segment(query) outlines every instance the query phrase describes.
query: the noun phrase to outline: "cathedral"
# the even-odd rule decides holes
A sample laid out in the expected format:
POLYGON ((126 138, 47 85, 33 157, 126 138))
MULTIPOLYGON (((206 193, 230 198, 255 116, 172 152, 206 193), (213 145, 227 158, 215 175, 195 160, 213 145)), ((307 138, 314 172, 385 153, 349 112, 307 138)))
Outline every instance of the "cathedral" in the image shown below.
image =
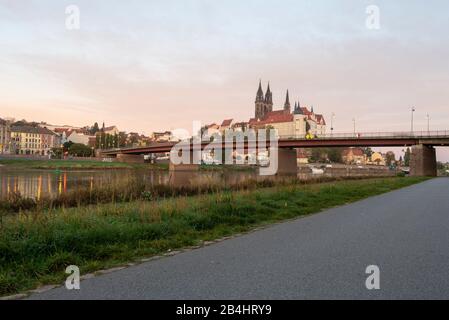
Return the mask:
POLYGON ((273 97, 269 82, 265 94, 264 94, 260 80, 255 101, 255 117, 249 120, 249 126, 255 128, 265 128, 269 126, 277 130, 280 136, 297 137, 305 137, 307 134, 315 136, 325 135, 326 131, 326 123, 323 114, 315 114, 313 106, 310 107, 310 111, 307 107, 302 107, 299 102, 295 102, 293 112, 291 108, 289 93, 287 89, 284 105, 280 110, 273 110, 273 97))

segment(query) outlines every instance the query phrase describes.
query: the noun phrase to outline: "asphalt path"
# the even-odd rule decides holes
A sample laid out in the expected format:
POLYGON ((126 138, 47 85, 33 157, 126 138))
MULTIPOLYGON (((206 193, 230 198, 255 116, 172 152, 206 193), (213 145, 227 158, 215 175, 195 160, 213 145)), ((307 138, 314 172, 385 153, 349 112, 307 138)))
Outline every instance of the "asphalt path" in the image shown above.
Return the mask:
POLYGON ((449 178, 438 178, 399 190, 328 210, 306 217, 272 226, 265 229, 194 250, 152 261, 82 281, 80 290, 68 290, 63 287, 30 296, 31 299, 410 299, 449 299, 449 178), (368 290, 366 286, 367 267, 372 265, 378 266, 380 289, 368 290))

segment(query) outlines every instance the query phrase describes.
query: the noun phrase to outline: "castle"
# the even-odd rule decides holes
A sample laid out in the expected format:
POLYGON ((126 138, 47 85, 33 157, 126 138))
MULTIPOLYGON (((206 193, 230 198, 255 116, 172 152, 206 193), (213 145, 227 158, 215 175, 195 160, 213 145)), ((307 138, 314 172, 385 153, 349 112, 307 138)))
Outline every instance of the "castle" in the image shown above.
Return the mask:
POLYGON ((301 138, 326 135, 326 123, 323 115, 314 113, 313 105, 310 109, 301 106, 299 102, 295 102, 294 107, 292 112, 290 102, 289 91, 287 90, 284 106, 279 110, 273 111, 273 97, 269 82, 265 95, 262 89, 262 84, 260 80, 255 101, 255 117, 246 122, 236 122, 232 119, 227 119, 223 121, 221 125, 215 123, 202 127, 201 134, 209 137, 215 134, 224 134, 225 131, 231 129, 237 131, 245 131, 250 128, 253 129, 262 129, 271 128, 277 131, 278 136, 282 137, 301 138))
POLYGON ((273 111, 273 100, 269 82, 265 95, 262 89, 262 84, 260 80, 255 101, 255 117, 248 121, 249 126, 255 128, 263 128, 270 127, 277 130, 279 136, 298 137, 304 137, 308 134, 315 136, 325 135, 326 131, 326 123, 323 115, 314 113, 313 105, 310 110, 306 107, 301 107, 300 102, 295 102, 294 108, 292 113, 290 101, 289 92, 287 89, 286 97, 283 108, 279 110, 273 111))

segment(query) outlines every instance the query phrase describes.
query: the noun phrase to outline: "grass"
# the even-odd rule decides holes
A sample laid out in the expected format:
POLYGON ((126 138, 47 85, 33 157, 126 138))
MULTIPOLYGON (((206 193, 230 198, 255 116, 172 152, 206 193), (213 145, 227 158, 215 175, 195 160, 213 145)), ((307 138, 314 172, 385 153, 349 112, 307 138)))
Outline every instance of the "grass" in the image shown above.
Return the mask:
POLYGON ((394 177, 364 180, 340 181, 312 185, 287 184, 266 188, 235 191, 222 191, 212 194, 145 201, 141 200, 125 203, 116 203, 67 209, 45 210, 34 213, 24 212, 18 215, 5 217, 1 225, 0 240, 0 295, 13 294, 45 284, 60 283, 67 276, 64 272, 67 265, 79 265, 82 274, 115 266, 141 258, 159 254, 169 250, 198 244, 202 241, 211 240, 250 230, 254 227, 310 214, 331 207, 345 204, 424 181, 425 178, 394 177))
POLYGON ((83 170, 106 169, 130 169, 143 168, 167 170, 169 165, 163 164, 148 164, 138 163, 134 164, 130 163, 110 162, 104 162, 92 160, 38 160, 16 159, 0 159, 0 165, 4 165, 5 167, 17 169, 32 169, 55 170, 83 170))

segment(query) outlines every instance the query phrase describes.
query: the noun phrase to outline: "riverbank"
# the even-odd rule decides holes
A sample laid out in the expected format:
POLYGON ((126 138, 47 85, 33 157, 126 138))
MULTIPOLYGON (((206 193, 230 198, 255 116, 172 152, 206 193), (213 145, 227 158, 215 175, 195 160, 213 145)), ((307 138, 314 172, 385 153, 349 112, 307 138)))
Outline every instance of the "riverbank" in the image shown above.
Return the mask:
POLYGON ((0 295, 12 294, 46 284, 61 283, 66 276, 64 272, 67 265, 78 265, 83 274, 123 264, 143 258, 165 253, 169 250, 198 245, 204 242, 243 232, 275 222, 315 213, 330 207, 341 205, 424 181, 427 178, 395 177, 359 180, 341 181, 307 185, 295 184, 248 190, 220 192, 195 196, 145 201, 139 201, 43 211, 32 214, 23 213, 19 215, 4 217, 1 224, 0 241, 0 295))
POLYGON ((91 160, 59 160, 55 159, 49 160, 39 160, 17 159, 0 159, 0 165, 2 165, 6 168, 21 169, 55 170, 95 170, 118 169, 144 169, 144 168, 156 170, 168 170, 168 164, 127 163, 115 162, 106 162, 91 160))

